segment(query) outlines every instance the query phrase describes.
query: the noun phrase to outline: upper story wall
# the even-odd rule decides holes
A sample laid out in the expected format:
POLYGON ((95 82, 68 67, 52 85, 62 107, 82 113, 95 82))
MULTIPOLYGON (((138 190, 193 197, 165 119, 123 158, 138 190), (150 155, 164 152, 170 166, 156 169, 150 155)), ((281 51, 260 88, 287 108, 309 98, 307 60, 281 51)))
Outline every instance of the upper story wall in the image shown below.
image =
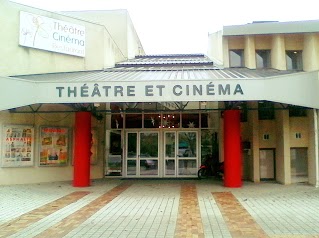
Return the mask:
POLYGON ((93 70, 100 70, 104 68, 113 67, 115 63, 125 60, 125 56, 107 30, 105 26, 100 24, 81 20, 74 17, 67 16, 57 13, 50 12, 22 5, 4 0, 0 0, 0 12, 1 32, 0 43, 1 47, 0 62, 0 76, 6 76, 32 74, 78 71, 93 70), (20 23, 20 11, 45 17, 85 27, 85 57, 81 57, 21 46, 19 45, 20 23))
POLYGON ((66 14, 70 15, 84 19, 104 25, 114 41, 120 49, 124 56, 129 59, 133 58, 137 55, 144 55, 145 53, 141 43, 136 32, 133 24, 127 10, 100 10, 98 11, 78 11, 66 12, 66 14))
POLYGON ((209 46, 208 55, 211 59, 215 59, 222 63, 226 67, 231 67, 230 59, 229 55, 231 50, 240 50, 244 52, 242 55, 243 59, 243 66, 252 69, 258 68, 256 56, 256 50, 262 50, 269 51, 269 65, 268 67, 280 70, 284 70, 289 69, 289 62, 287 62, 287 51, 300 54, 300 59, 298 58, 301 70, 308 71, 312 71, 319 70, 319 21, 307 21, 303 22, 298 22, 280 23, 276 22, 268 23, 249 24, 245 25, 224 27, 223 31, 210 34, 208 38, 209 46), (222 46, 222 53, 220 53, 221 49, 222 46))

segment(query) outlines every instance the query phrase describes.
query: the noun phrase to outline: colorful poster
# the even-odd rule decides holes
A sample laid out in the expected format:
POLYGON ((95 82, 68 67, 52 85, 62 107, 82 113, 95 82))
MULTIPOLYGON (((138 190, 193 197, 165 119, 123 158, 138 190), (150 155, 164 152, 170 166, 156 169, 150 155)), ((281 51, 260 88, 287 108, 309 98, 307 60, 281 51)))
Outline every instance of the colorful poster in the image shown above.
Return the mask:
POLYGON ((40 166, 64 166, 68 164, 69 158, 69 128, 63 127, 40 127, 40 150, 39 148, 40 155, 40 166))
POLYGON ((20 167, 33 166, 34 162, 33 154, 34 150, 34 129, 32 126, 22 125, 3 125, 2 156, 2 164, 1 162, 2 167, 20 167))

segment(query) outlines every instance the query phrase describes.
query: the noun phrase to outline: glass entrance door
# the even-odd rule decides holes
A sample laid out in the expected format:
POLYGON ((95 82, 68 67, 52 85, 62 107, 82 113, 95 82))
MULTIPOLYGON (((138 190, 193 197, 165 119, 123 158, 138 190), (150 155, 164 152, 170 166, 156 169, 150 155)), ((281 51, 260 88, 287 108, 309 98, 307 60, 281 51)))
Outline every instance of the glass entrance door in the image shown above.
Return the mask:
POLYGON ((155 177, 159 175, 159 169, 158 165, 159 155, 159 132, 128 132, 126 138, 127 138, 126 149, 126 174, 128 177, 133 176, 141 177, 144 176, 155 177))
POLYGON ((177 161, 176 150, 176 132, 164 132, 164 144, 165 142, 164 151, 164 177, 176 177, 176 165, 177 161))
POLYGON ((260 149, 260 154, 259 152, 260 158, 260 179, 263 180, 270 180, 275 179, 275 150, 273 149, 260 149))
POLYGON ((198 166, 198 161, 197 132, 179 131, 180 132, 172 131, 165 131, 164 134, 164 177, 182 177, 193 176, 197 174, 198 166))

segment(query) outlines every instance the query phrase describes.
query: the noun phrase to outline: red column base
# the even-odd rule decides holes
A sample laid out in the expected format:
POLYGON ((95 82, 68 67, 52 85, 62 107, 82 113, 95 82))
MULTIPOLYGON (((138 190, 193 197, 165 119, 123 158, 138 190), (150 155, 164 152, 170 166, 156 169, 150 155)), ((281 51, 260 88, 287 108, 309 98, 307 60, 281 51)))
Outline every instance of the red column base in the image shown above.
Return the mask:
POLYGON ((224 113, 224 186, 233 188, 242 187, 242 166, 241 149, 241 145, 240 114, 240 110, 226 110, 224 113))
POLYGON ((73 186, 76 187, 85 187, 90 186, 90 167, 91 145, 91 112, 76 112, 75 117, 75 128, 74 151, 74 157, 73 161, 74 163, 73 186))

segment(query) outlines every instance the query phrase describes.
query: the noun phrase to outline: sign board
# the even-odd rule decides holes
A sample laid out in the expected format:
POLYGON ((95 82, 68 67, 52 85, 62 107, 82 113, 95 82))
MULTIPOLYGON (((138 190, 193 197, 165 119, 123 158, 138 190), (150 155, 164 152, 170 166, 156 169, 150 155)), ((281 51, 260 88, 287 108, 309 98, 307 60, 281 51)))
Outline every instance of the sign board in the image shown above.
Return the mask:
POLYGON ((50 18, 21 11, 20 14, 20 20, 19 43, 22 46, 45 50, 55 52, 72 55, 78 56, 85 57, 85 27, 80 25, 75 24, 50 18))

